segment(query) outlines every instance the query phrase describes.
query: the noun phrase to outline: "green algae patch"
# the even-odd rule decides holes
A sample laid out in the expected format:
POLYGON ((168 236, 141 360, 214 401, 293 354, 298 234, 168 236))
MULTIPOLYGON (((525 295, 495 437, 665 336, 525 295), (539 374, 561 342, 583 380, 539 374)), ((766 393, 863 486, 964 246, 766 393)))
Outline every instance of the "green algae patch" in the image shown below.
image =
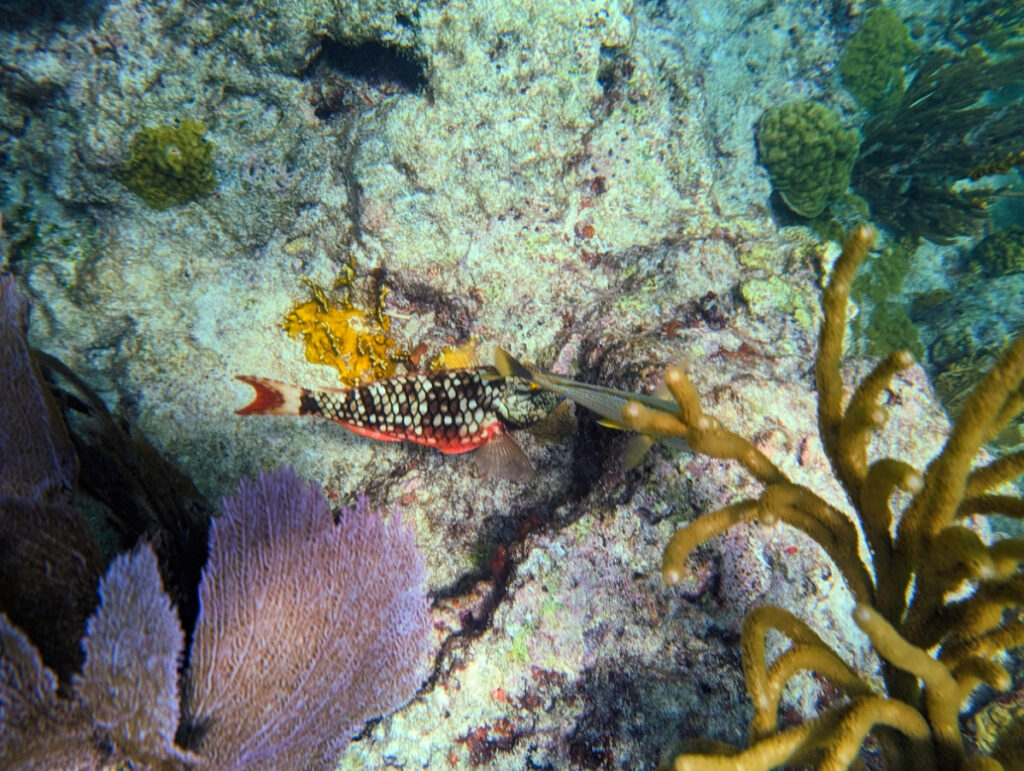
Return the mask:
POLYGON ((878 356, 885 356, 900 350, 909 350, 918 361, 924 360, 925 351, 917 329, 910 317, 902 299, 903 284, 912 267, 912 252, 905 244, 894 242, 864 262, 865 269, 859 271, 851 286, 850 297, 860 307, 860 312, 853 322, 854 334, 859 337, 866 353, 878 356))
POLYGON ((743 283, 740 287, 740 293, 744 301, 756 317, 765 318, 773 312, 782 312, 792 316, 801 327, 810 332, 815 329, 819 316, 812 302, 808 300, 798 288, 775 275, 765 279, 752 279, 743 283))
POLYGON ((212 193, 216 187, 212 160, 214 144, 205 139, 206 126, 200 122, 186 119, 176 127, 166 125, 144 128, 133 137, 128 157, 116 173, 118 180, 153 209, 162 210, 174 205, 187 203, 212 193))
POLYGON ((876 113, 893 108, 900 102, 906 90, 904 68, 920 51, 910 37, 908 28, 891 9, 878 7, 868 12, 861 28, 850 38, 839 60, 839 71, 843 84, 863 108, 876 113))
POLYGON ((925 349, 920 340, 919 333, 904 306, 892 301, 880 305, 873 309, 866 331, 867 338, 866 353, 875 356, 886 356, 899 350, 908 350, 918 362, 925 358, 925 349))
POLYGON ((1013 225, 984 237, 970 252, 970 269, 974 272, 989 277, 996 277, 1024 271, 1024 227, 1013 225))

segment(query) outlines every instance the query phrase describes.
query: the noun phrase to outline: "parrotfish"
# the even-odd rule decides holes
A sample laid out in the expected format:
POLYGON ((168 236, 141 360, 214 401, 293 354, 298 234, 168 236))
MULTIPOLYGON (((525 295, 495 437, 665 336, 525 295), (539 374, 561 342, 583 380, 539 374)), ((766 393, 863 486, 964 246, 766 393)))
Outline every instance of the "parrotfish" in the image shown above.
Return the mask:
MULTIPOLYGON (((628 402, 635 401, 650 409, 676 416, 680 407, 668 397, 668 391, 662 383, 653 395, 634 393, 573 380, 568 378, 541 372, 523 364, 502 348, 496 348, 494 357, 496 369, 500 375, 526 381, 553 394, 563 397, 599 415, 599 424, 618 430, 631 430, 622 420, 622 410, 628 402)), ((657 441, 679 450, 689 449, 687 442, 679 436, 655 436, 638 434, 628 443, 623 460, 624 469, 628 470, 638 465, 653 443, 657 441)))
POLYGON ((530 461, 509 435, 509 431, 534 426, 550 416, 563 399, 518 377, 502 377, 491 367, 475 367, 392 377, 349 388, 308 389, 269 379, 245 375, 235 376, 256 390, 255 399, 236 413, 242 415, 310 415, 329 419, 362 436, 385 441, 406 441, 433 447, 448 455, 476 450, 476 460, 484 471, 522 482, 533 471, 530 461))

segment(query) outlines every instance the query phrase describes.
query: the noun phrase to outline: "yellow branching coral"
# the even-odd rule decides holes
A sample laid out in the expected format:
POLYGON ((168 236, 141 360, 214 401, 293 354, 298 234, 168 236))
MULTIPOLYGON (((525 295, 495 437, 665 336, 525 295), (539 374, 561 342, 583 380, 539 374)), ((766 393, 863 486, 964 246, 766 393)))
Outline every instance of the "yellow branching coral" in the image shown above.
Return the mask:
POLYGON ((878 402, 894 375, 912 364, 910 355, 901 351, 883 359, 855 390, 844 407, 840 364, 850 286, 857 268, 873 243, 874 230, 864 225, 849 236, 824 292, 824 317, 816 365, 819 431, 830 464, 857 514, 857 522, 804 486, 796 485, 747 440, 724 428, 703 410, 697 393, 682 367, 669 368, 664 380, 679 408, 674 416, 631 401, 623 409, 623 423, 654 438, 683 437, 695 452, 740 462, 764 487, 761 495, 701 516, 675 534, 664 551, 663 578, 673 585, 688 572, 688 556, 698 545, 741 521, 784 522, 815 538, 833 560, 858 603, 854 617, 883 659, 884 693, 876 693, 800 620, 778 608, 761 608, 751 613, 742 635, 744 673, 755 710, 747 751, 690 753, 675 758, 675 769, 767 769, 783 763, 817 763, 819 768, 842 769, 857 761, 861 743, 876 724, 890 727, 875 735, 892 765, 931 769, 1000 769, 1022 744, 1024 718, 1018 718, 988 757, 967 758, 958 718, 979 683, 1004 691, 1011 680, 998 658, 1008 649, 1024 644, 1024 621, 1012 620, 1024 605, 1024 539, 1005 539, 989 546, 961 522, 968 515, 996 513, 1024 517, 1024 501, 1019 496, 996 494, 992 491, 1024 473, 1024 452, 1016 452, 975 468, 979 450, 1024 408, 1024 334, 1019 335, 972 391, 943 448, 922 474, 899 459, 869 459, 868 444, 872 432, 881 429, 888 415, 878 402), (777 720, 779 694, 787 681, 799 670, 814 670, 847 695, 848 700, 806 724, 780 731, 777 720), (769 667, 765 660, 765 629, 774 628, 790 639, 792 646, 769 667), (897 489, 913 495, 897 524, 889 499, 897 489), (871 550, 867 565, 858 550, 858 527, 871 550))
POLYGON ((373 308, 368 310, 355 303, 351 295, 354 267, 350 264, 336 285, 347 289, 340 301, 332 302, 322 288, 304 279, 312 294, 312 298, 295 306, 284 318, 282 326, 292 339, 301 337, 305 345, 306 359, 312 363, 330 366, 337 370, 340 383, 346 386, 353 386, 394 375, 397 364, 406 358, 407 354, 395 348, 395 341, 389 334, 391 319, 385 312, 385 300, 388 290, 384 287, 380 288, 373 308))

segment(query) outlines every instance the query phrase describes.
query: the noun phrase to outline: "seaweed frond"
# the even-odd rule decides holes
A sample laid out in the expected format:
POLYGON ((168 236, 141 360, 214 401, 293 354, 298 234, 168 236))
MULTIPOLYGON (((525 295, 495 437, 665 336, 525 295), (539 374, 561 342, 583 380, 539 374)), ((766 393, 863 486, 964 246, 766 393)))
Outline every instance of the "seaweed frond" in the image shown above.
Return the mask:
POLYGON ((972 46, 960 52, 941 48, 923 57, 898 106, 869 120, 862 128, 863 139, 852 179, 853 188, 869 202, 873 217, 896 232, 943 243, 979 230, 1001 190, 988 187, 961 186, 965 180, 979 180, 990 174, 1005 173, 1024 160, 1024 106, 1011 93, 1024 76, 1024 50, 1011 49, 990 55, 979 46, 972 46))

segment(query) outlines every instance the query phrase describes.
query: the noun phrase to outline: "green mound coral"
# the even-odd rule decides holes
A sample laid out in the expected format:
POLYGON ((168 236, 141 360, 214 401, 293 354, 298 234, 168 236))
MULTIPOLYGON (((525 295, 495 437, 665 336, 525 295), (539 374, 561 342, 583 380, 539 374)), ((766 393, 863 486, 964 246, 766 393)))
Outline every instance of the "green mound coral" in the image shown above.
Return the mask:
POLYGON ((128 157, 116 173, 117 179, 152 208, 162 210, 174 205, 187 203, 213 192, 216 187, 212 160, 214 144, 205 139, 206 126, 200 122, 186 119, 177 127, 165 125, 144 128, 133 137, 128 157))
POLYGON ((982 239, 971 251, 969 261, 972 270, 989 277, 996 277, 1024 271, 1024 227, 1014 225, 989 235, 982 239))
POLYGON ((832 110, 817 102, 806 100, 787 103, 767 110, 762 114, 757 127, 757 143, 760 163, 767 169, 774 189, 790 209, 805 217, 814 217, 821 213, 829 203, 849 187, 852 169, 858 155, 859 137, 855 130, 841 128, 838 117, 832 110))
POLYGON ((904 68, 917 54, 918 48, 910 38, 908 29, 891 9, 878 7, 868 12, 862 26, 848 41, 840 58, 838 68, 843 84, 863 107, 872 112, 880 112, 895 107, 900 101, 905 91, 904 68))

